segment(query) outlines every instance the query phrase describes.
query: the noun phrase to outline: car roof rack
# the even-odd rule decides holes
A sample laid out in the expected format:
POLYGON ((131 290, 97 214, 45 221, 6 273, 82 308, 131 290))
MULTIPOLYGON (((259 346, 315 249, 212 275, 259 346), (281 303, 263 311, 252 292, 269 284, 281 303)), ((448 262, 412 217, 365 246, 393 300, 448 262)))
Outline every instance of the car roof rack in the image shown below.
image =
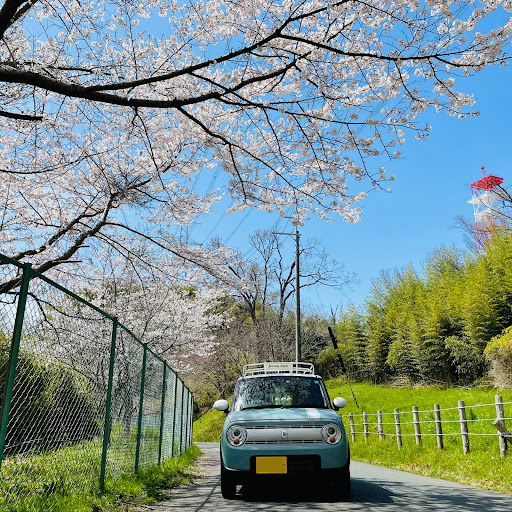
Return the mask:
POLYGON ((313 364, 300 362, 264 362, 262 363, 258 363, 245 365, 243 369, 243 376, 274 374, 286 373, 313 375, 315 374, 313 364))

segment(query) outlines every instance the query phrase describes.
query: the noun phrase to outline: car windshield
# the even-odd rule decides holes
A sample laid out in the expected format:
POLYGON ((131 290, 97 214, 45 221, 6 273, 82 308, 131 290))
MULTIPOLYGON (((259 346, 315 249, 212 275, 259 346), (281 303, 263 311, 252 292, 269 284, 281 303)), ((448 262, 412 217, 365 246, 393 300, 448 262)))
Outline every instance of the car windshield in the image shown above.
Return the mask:
POLYGON ((262 377, 243 379, 239 381, 233 409, 238 411, 246 409, 250 409, 274 407, 290 407, 294 408, 301 407, 328 408, 328 404, 322 391, 320 382, 317 378, 313 378, 289 376, 270 376, 268 377, 262 377))

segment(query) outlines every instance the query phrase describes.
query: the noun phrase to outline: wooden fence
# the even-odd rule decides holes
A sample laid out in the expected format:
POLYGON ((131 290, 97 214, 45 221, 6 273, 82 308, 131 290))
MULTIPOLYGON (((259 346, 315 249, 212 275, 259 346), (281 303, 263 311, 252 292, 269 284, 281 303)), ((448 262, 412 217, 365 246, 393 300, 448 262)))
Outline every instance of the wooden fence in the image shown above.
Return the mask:
POLYGON ((495 395, 495 404, 481 404, 466 406, 463 400, 458 401, 458 407, 441 409, 437 403, 432 410, 419 410, 417 406, 412 407, 412 411, 401 411, 395 407, 394 412, 383 412, 379 410, 375 413, 349 414, 350 434, 353 442, 356 442, 357 435, 363 435, 366 442, 371 435, 377 435, 380 441, 390 436, 396 437, 397 448, 402 449, 404 437, 414 437, 417 445, 421 445, 423 436, 436 436, 437 449, 445 449, 444 437, 449 436, 461 436, 464 454, 470 453, 470 436, 492 436, 497 437, 501 457, 507 457, 507 442, 512 446, 512 434, 507 430, 505 421, 512 418, 505 416, 505 405, 510 406, 512 402, 503 402, 502 395, 495 395), (389 416, 392 421, 385 421, 389 416))

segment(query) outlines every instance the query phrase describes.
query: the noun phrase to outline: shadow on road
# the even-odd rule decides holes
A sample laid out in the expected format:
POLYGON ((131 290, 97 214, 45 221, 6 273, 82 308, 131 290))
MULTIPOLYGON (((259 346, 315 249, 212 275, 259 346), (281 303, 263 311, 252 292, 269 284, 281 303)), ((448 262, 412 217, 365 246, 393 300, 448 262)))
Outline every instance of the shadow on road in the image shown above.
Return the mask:
POLYGON ((431 510, 456 512, 454 511, 466 512, 472 510, 481 510, 497 512, 512 512, 512 497, 504 494, 495 493, 472 487, 439 480, 431 479, 431 483, 425 484, 417 482, 383 481, 373 480, 371 484, 367 481, 353 481, 353 497, 352 502, 370 505, 372 509, 378 509, 382 505, 388 510, 431 510), (382 499, 376 493, 380 488, 385 494, 382 499), (388 508, 385 503, 394 503, 392 507, 388 508), (392 488, 392 492, 387 490, 392 488))
MULTIPOLYGON (((344 502, 341 498, 337 496, 335 491, 328 492, 323 486, 317 484, 313 484, 311 480, 307 481, 295 480, 296 481, 278 483, 272 482, 261 482, 243 485, 239 490, 236 499, 241 501, 262 503, 267 502, 296 503, 331 503, 344 502)), ((391 492, 384 487, 373 483, 352 479, 352 494, 351 503, 361 502, 375 504, 386 504, 393 503, 391 492)))
POLYGON ((422 485, 412 486, 397 482, 379 481, 370 482, 363 479, 352 479, 352 499, 348 502, 329 499, 318 489, 311 489, 310 483, 299 485, 297 483, 277 485, 245 485, 240 488, 235 500, 224 500, 220 494, 220 479, 218 475, 212 475, 202 478, 193 485, 176 489, 170 501, 152 509, 156 512, 253 512, 288 512, 311 511, 319 512, 346 511, 375 511, 396 512, 424 511, 429 510, 452 512, 466 512, 470 510, 484 510, 488 512, 510 512, 512 508, 512 500, 509 496, 489 493, 469 487, 455 487, 441 486, 427 487, 422 485))
POLYGON ((352 488, 352 493, 351 502, 378 504, 386 504, 393 503, 392 495, 395 494, 385 487, 379 484, 363 480, 360 480, 352 478, 351 482, 352 488))
POLYGON ((457 511, 480 510, 506 512, 512 511, 512 499, 504 495, 489 493, 469 486, 429 485, 412 486, 398 482, 360 480, 352 478, 352 496, 350 502, 345 502, 334 495, 328 496, 319 487, 313 488, 311 482, 285 482, 281 484, 248 484, 241 487, 236 497, 239 507, 243 502, 247 503, 248 510, 252 510, 258 505, 257 510, 265 510, 271 505, 281 504, 284 510, 329 510, 328 503, 337 503, 336 510, 382 510, 398 512, 415 510, 420 511, 433 509, 437 511, 457 511))

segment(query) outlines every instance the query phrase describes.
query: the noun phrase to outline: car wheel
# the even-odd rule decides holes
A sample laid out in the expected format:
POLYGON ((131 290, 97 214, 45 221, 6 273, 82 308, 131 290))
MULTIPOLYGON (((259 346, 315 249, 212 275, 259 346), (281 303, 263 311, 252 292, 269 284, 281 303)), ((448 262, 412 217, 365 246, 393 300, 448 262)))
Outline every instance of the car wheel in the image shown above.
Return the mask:
POLYGON ((351 494, 351 488, 350 469, 348 463, 341 472, 339 486, 340 484, 340 496, 343 501, 347 501, 350 500, 351 494))
POLYGON ((326 482, 327 486, 326 488, 328 497, 335 501, 341 500, 344 501, 349 501, 351 496, 350 462, 350 447, 348 447, 348 457, 345 465, 334 472, 326 482))
POLYGON ((346 501, 350 500, 351 494, 351 490, 350 467, 350 446, 348 446, 348 453, 347 462, 344 468, 342 469, 340 477, 341 492, 341 496, 342 500, 346 501))
POLYGON ((224 499, 233 500, 236 494, 236 483, 232 476, 225 468, 221 461, 221 493, 224 499))
POLYGON ((324 491, 329 501, 347 501, 350 499, 351 491, 350 470, 348 465, 337 470, 326 479, 324 485, 324 491))

